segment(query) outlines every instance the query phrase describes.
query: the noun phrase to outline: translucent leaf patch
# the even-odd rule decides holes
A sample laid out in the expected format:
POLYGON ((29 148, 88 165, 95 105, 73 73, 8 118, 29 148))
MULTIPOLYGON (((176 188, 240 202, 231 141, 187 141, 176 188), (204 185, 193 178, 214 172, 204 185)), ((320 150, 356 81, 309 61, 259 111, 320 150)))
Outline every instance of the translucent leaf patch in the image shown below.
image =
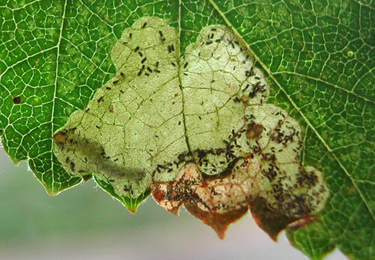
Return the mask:
POLYGON ((184 57, 180 57, 178 33, 166 21, 152 17, 143 17, 123 32, 121 39, 113 46, 112 59, 117 68, 117 75, 97 91, 85 110, 74 112, 65 126, 54 135, 56 156, 68 172, 81 176, 94 175, 99 185, 126 204, 133 212, 150 191, 157 202, 168 211, 177 214, 180 206, 184 205, 190 213, 215 229, 222 239, 227 226, 245 214, 249 208, 260 226, 273 238, 283 229, 291 223, 301 219, 306 220, 321 211, 329 195, 321 172, 312 167, 302 165, 300 157, 302 145, 300 125, 284 111, 275 105, 266 104, 270 89, 262 72, 254 64, 246 49, 228 28, 217 24, 203 28, 196 42, 186 48, 184 57))

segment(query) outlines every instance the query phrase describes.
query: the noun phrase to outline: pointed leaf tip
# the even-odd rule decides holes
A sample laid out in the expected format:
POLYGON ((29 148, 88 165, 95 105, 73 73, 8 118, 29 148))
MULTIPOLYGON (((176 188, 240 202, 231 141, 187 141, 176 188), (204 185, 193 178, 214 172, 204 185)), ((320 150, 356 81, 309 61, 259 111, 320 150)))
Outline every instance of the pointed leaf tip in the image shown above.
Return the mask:
POLYGON ((267 206, 267 201, 263 198, 259 197, 251 203, 251 213, 259 227, 263 229, 274 241, 277 241, 277 237, 280 232, 285 229, 288 225, 296 220, 295 218, 291 218, 287 216, 280 212, 272 210, 267 206))
POLYGON ((239 219, 248 212, 248 207, 243 207, 239 209, 223 213, 220 213, 212 211, 205 211, 201 209, 197 206, 193 204, 189 203, 184 203, 186 209, 194 216, 199 219, 204 223, 214 229, 220 239, 224 239, 226 231, 229 225, 233 223, 239 219))

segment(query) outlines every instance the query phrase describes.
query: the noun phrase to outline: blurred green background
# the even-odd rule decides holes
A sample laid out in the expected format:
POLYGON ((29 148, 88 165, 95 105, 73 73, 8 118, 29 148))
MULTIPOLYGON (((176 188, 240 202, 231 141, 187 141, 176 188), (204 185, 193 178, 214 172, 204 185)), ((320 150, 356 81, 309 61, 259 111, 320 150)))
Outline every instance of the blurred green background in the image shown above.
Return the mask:
MULTIPOLYGON (((29 259, 65 259, 130 259, 134 260, 143 259, 213 259, 217 260, 268 259, 288 260, 293 259, 307 259, 303 254, 288 244, 284 234, 279 235, 279 242, 275 243, 262 231, 256 225, 249 214, 230 227, 224 241, 219 240, 213 230, 191 216, 183 208, 180 217, 176 217, 165 211, 155 203, 151 197, 140 207, 138 212, 134 215, 128 212, 125 208, 90 181, 64 192, 56 197, 49 197, 42 186, 28 169, 26 161, 15 167, 5 153, 0 146, 0 259, 29 259)), ((326 259, 331 260, 347 259, 337 249, 333 254, 329 255, 326 259)))

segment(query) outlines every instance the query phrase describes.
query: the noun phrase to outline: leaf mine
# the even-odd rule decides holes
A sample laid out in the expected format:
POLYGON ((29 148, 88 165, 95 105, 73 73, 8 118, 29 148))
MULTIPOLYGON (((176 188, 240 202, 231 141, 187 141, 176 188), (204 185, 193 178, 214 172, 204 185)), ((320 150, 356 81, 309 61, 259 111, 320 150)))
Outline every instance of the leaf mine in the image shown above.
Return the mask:
POLYGON ((270 89, 261 70, 255 67, 245 48, 229 29, 220 25, 214 25, 203 28, 195 43, 187 47, 184 57, 178 57, 178 34, 166 21, 153 17, 143 17, 126 29, 112 51, 112 59, 117 68, 116 76, 97 91, 85 110, 75 111, 64 127, 54 134, 55 154, 67 171, 80 176, 94 175, 99 184, 116 197, 126 201, 137 201, 136 206, 125 203, 133 212, 150 190, 156 202, 175 215, 182 205, 193 215, 214 229, 219 237, 223 238, 228 225, 243 216, 250 209, 258 224, 273 238, 290 223, 313 216, 323 209, 328 196, 322 173, 312 167, 301 165, 300 156, 302 145, 300 125, 284 111, 275 105, 266 104, 270 89))

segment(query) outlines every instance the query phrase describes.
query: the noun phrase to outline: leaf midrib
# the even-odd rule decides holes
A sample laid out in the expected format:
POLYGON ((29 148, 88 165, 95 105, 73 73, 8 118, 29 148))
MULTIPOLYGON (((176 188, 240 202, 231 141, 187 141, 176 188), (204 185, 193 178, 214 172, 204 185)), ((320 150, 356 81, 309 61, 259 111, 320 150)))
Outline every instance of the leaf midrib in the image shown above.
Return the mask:
POLYGON ((182 84, 181 69, 181 30, 182 32, 181 20, 182 14, 181 16, 182 10, 182 0, 179 0, 178 11, 178 38, 177 36, 178 46, 176 51, 177 59, 178 77, 180 92, 181 90, 182 108, 182 112, 183 124, 184 130, 185 140, 188 150, 189 153, 193 153, 190 145, 189 138, 187 132, 186 120, 185 107, 185 98, 182 84))
POLYGON ((375 223, 375 215, 371 210, 369 205, 361 191, 352 177, 346 168, 339 159, 315 128, 306 116, 299 108, 294 101, 286 91, 281 84, 274 76, 270 70, 255 53, 250 47, 248 43, 244 40, 240 34, 217 5, 214 0, 208 0, 209 2, 218 13, 232 30, 235 35, 239 38, 256 61, 256 62, 260 64, 262 68, 266 71, 268 75, 286 96, 291 103, 294 108, 296 109, 308 126, 314 132, 317 137, 328 151, 335 159, 341 168, 350 180, 360 196, 363 201, 373 220, 375 223))

